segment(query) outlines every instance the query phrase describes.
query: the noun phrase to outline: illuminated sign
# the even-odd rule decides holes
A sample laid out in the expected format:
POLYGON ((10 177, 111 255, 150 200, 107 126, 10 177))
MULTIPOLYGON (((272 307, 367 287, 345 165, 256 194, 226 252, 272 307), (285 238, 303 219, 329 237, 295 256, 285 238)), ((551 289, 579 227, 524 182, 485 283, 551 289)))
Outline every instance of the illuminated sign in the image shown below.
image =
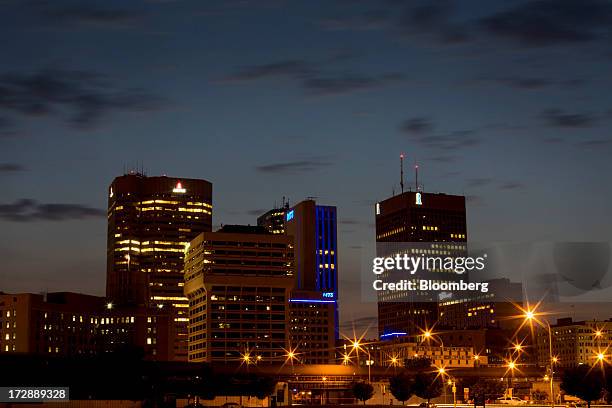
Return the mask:
POLYGON ((422 200, 421 193, 419 192, 417 192, 415 198, 415 204, 418 205, 422 205, 422 200))
POLYGON ((286 221, 289 221, 293 219, 294 217, 294 210, 289 210, 291 211, 287 212, 286 219, 286 221))
POLYGON ((109 193, 109 198, 112 198, 114 195, 114 193, 112 188, 111 186, 109 193))
POLYGON ((324 292, 323 291, 322 296, 325 298, 334 298, 334 292, 324 292))
POLYGON ((183 187, 181 182, 177 182, 175 188, 173 188, 172 192, 175 193, 186 193, 186 189, 184 188, 183 187))
POLYGON ((381 211, 380 210, 380 203, 376 203, 376 215, 380 215, 381 211))

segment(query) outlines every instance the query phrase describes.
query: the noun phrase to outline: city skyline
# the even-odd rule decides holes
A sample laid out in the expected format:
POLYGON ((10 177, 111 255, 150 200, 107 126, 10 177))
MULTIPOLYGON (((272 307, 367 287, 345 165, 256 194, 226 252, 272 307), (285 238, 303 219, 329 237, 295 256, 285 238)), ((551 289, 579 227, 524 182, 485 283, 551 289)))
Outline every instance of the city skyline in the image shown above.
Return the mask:
POLYGON ((374 243, 374 203, 399 191, 399 154, 406 153, 405 185, 413 185, 412 165, 418 161, 425 191, 466 195, 468 233, 471 241, 610 241, 612 191, 604 179, 612 169, 609 159, 612 142, 609 39, 612 16, 609 4, 597 0, 495 4, 472 0, 457 8, 446 2, 433 5, 423 2, 314 2, 289 4, 282 1, 201 3, 197 2, 24 2, 5 0, 0 20, 8 42, 0 72, 0 256, 0 292, 71 291, 103 295, 105 286, 106 190, 112 179, 130 169, 144 168, 148 174, 207 179, 215 188, 213 224, 257 224, 257 218, 287 196, 292 206, 309 196, 338 209, 340 317, 346 332, 352 321, 375 325, 376 305, 363 303, 359 291, 360 248, 374 243), (536 30, 528 16, 544 14, 545 23, 536 30), (552 6, 556 13, 542 12, 552 6))

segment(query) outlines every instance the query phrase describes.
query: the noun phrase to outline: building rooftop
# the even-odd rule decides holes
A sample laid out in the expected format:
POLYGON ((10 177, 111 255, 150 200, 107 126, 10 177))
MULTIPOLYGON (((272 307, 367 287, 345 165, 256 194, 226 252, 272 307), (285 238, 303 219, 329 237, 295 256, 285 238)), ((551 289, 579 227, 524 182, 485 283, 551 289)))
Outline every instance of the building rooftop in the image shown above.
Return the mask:
POLYGON ((231 233, 248 234, 257 234, 272 235, 266 228, 262 226, 240 225, 224 225, 215 232, 231 233))

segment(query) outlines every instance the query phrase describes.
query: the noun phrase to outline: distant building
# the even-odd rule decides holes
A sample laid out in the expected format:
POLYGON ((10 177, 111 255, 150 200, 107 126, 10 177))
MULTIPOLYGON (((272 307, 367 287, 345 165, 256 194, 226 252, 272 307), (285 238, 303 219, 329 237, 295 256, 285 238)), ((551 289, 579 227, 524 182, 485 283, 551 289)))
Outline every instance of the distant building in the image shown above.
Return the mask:
POLYGON ((226 225, 217 232, 204 232, 191 241, 186 254, 185 269, 185 294, 189 300, 189 362, 242 362, 248 364, 283 362, 290 346, 289 329, 289 302, 290 292, 294 285, 294 265, 292 241, 288 236, 271 234, 263 227, 226 225))
POLYGON ((278 208, 274 208, 268 211, 257 218, 257 225, 264 227, 272 234, 285 234, 285 225, 284 227, 286 213, 289 208, 289 203, 285 201, 283 197, 283 205, 278 208))
POLYGON ((402 366, 410 364, 410 360, 428 358, 434 367, 453 368, 468 368, 478 366, 486 366, 488 363, 486 355, 480 355, 474 352, 473 346, 457 346, 439 345, 411 342, 405 342, 398 340, 394 341, 389 341, 381 342, 375 365, 390 366, 402 366))
POLYGON ((115 178, 108 189, 107 281, 107 298, 119 308, 125 305, 149 308, 167 308, 175 313, 174 322, 177 335, 174 346, 176 359, 187 360, 187 301, 183 293, 183 267, 185 246, 201 232, 212 231, 212 184, 206 180, 166 177, 150 177, 135 173, 115 178))
MULTIPOLYGON (((565 368, 574 367, 581 364, 596 365, 601 362, 598 357, 601 353, 606 363, 610 361, 611 355, 610 348, 612 344, 612 319, 602 321, 592 320, 574 322, 571 318, 559 318, 556 324, 551 325, 552 341, 552 354, 557 360, 555 364, 559 367, 565 368)), ((547 328, 538 328, 536 339, 538 363, 542 368, 550 365, 549 333, 547 328)))
POLYGON ((152 360, 169 360, 173 358, 173 315, 167 311, 155 309, 146 311, 142 306, 117 310, 109 306, 102 297, 66 292, 57 292, 44 295, 25 293, 0 295, 0 353, 48 354, 66 356, 91 355, 115 351, 123 347, 142 349, 144 358, 152 360))
MULTIPOLYGON (((391 197, 375 204, 377 256, 390 256, 392 249, 384 247, 389 243, 423 243, 416 247, 423 251, 445 251, 456 255, 465 253, 467 236, 465 197, 438 193, 413 192, 409 191, 391 197)), ((412 336, 419 334, 422 329, 433 326, 438 318, 438 298, 432 294, 394 293, 378 291, 378 326, 379 336, 396 332, 402 332, 412 336)), ((440 280, 453 280, 457 278, 456 274, 441 273, 440 280)))
POLYGON ((439 303, 439 319, 438 326, 457 329, 494 328, 516 329, 520 322, 516 317, 518 311, 517 306, 522 306, 523 290, 521 282, 511 282, 506 278, 485 280, 488 284, 488 292, 484 293, 479 292, 439 303))

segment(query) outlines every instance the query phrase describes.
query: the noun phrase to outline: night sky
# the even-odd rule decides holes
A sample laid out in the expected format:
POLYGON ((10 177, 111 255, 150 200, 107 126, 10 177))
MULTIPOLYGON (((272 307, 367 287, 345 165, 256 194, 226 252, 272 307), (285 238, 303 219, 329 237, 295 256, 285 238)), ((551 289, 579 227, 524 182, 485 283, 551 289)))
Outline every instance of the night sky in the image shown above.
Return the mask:
POLYGON ((360 302, 360 249, 374 241, 373 203, 399 190, 399 153, 406 153, 406 184, 413 183, 412 166, 417 160, 425 190, 467 195, 468 235, 471 241, 609 241, 612 233, 612 159, 612 2, 595 0, 491 1, 202 1, 74 1, 0 0, 0 291, 31 292, 67 290, 103 295, 105 286, 106 192, 112 179, 130 169, 142 168, 150 175, 203 178, 213 182, 214 223, 256 223, 256 217, 287 196, 292 204, 313 195, 320 204, 337 205, 339 220, 341 317, 345 327, 367 324, 375 314, 375 304, 360 302))

